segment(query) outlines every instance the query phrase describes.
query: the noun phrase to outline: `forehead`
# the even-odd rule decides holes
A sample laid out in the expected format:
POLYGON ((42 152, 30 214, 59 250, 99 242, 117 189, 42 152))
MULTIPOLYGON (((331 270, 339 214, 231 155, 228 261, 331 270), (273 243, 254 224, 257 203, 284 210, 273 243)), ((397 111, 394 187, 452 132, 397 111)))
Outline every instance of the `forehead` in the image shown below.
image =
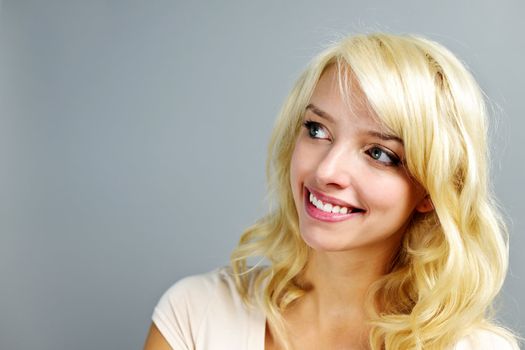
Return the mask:
POLYGON ((374 130, 387 132, 386 128, 381 122, 379 118, 369 103, 355 76, 350 69, 342 71, 334 64, 325 69, 317 83, 310 99, 310 105, 314 106, 334 119, 341 121, 346 121, 365 126, 374 130))

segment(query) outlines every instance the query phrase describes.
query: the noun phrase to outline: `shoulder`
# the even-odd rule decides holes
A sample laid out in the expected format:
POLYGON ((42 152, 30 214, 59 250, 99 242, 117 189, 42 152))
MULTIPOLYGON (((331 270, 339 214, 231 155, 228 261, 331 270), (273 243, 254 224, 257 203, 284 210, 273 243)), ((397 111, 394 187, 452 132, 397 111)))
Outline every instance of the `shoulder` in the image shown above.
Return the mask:
POLYGON ((221 289, 230 289, 230 279, 233 283, 233 279, 228 272, 229 268, 224 267, 202 274, 189 276, 181 279, 171 286, 164 294, 161 300, 170 301, 185 299, 188 301, 199 301, 206 300, 210 295, 221 289))
MULTIPOLYGON (((202 274, 189 276, 181 279, 169 288, 161 298, 161 302, 173 304, 179 304, 182 299, 187 304, 183 305, 187 307, 192 306, 192 311, 201 308, 205 305, 212 304, 215 299, 220 299, 222 303, 227 302, 231 302, 232 306, 237 304, 241 299, 236 287, 235 281, 231 267, 221 267, 210 272, 202 274)), ((259 271, 259 268, 250 272, 250 279, 253 279, 259 271)))
MULTIPOLYGON (((207 273, 183 278, 170 287, 163 295, 155 308, 152 318, 156 326, 172 347, 179 341, 184 344, 191 344, 196 345, 203 342, 208 342, 212 333, 216 331, 225 335, 253 322, 255 310, 249 309, 244 303, 236 288, 234 277, 230 267, 223 267, 207 273)), ((258 271, 254 271, 251 275, 255 275, 258 271)))
POLYGON ((211 305, 216 299, 220 299, 222 305, 225 301, 228 304, 237 299, 237 295, 234 280, 228 267, 223 267, 207 273, 185 277, 175 283, 164 293, 156 307, 154 313, 154 322, 155 320, 155 315, 160 322, 162 318, 177 318, 178 322, 188 322, 198 324, 200 318, 204 316, 211 305))
POLYGON ((490 330, 480 329, 476 329, 466 336, 465 336, 458 341, 452 349, 457 350, 520 350, 517 344, 514 340, 496 332, 490 330))

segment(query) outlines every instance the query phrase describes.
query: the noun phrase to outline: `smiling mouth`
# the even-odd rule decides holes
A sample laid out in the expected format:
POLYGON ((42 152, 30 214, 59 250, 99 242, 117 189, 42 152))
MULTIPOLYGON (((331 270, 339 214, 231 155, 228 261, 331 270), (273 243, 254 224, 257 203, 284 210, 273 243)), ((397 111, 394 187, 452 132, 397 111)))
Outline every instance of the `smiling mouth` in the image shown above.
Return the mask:
POLYGON ((324 202, 316 197, 312 192, 309 192, 308 198, 310 203, 318 209, 326 213, 338 214, 342 214, 342 215, 354 213, 364 212, 364 210, 360 208, 354 207, 336 205, 331 203, 327 201, 324 202))

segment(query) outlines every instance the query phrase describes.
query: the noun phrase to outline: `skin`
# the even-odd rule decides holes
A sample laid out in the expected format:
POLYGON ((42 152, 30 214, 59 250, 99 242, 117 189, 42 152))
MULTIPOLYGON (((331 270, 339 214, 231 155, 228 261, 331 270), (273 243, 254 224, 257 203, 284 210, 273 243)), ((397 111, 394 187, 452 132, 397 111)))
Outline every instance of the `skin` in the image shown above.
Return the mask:
MULTIPOLYGON (((342 100, 337 83, 337 72, 335 67, 330 67, 322 74, 303 117, 310 124, 302 130, 297 138, 291 164, 291 187, 298 214, 301 237, 313 250, 305 271, 298 282, 306 288, 307 294, 295 302, 285 311, 284 317, 289 328, 293 349, 368 349, 368 332, 364 307, 366 291, 370 285, 384 274, 388 265, 398 248, 410 218, 414 212, 426 212, 432 210, 432 206, 424 190, 408 174, 402 164, 404 149, 401 140, 388 136, 388 131, 381 126, 354 78, 350 99, 351 109, 342 100), (309 189, 351 204, 364 210, 340 222, 325 222, 311 216, 306 209, 308 202, 304 195, 309 189), (395 166, 397 157, 401 161, 395 166)), ((271 330, 267 328, 265 349, 277 349, 271 330)))
POLYGON ((172 349, 166 340, 155 325, 156 324, 152 323, 147 337, 144 346, 144 350, 170 350, 172 349))

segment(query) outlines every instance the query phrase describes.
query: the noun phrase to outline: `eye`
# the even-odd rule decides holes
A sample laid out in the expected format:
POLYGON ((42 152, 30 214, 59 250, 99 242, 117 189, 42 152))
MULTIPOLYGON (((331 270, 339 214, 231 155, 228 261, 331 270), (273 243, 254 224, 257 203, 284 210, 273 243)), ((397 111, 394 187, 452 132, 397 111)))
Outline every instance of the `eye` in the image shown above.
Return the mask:
POLYGON ((304 126, 307 130, 310 137, 314 139, 329 139, 329 135, 325 128, 319 123, 312 121, 309 120, 304 122, 304 126))
POLYGON ((378 146, 374 146, 370 148, 365 152, 371 157, 371 158, 385 165, 390 166, 395 166, 399 165, 400 161, 399 157, 397 156, 392 152, 387 151, 378 146))

